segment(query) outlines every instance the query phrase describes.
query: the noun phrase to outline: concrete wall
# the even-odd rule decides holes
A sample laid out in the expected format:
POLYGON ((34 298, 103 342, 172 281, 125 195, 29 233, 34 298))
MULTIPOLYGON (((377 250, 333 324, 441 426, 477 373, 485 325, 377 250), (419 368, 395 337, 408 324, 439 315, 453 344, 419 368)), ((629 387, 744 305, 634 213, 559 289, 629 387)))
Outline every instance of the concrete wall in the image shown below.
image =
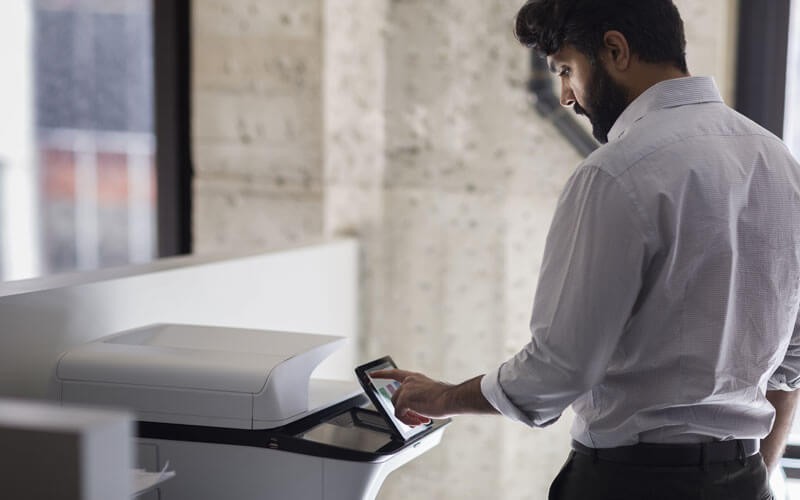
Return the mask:
POLYGON ((320 236, 323 227, 322 110, 321 82, 322 62, 321 4, 319 0, 278 0, 260 1, 199 0, 193 3, 193 118, 192 137, 195 172, 194 193, 194 247, 198 252, 250 248, 302 241, 308 236, 320 236))
POLYGON ((714 75, 724 99, 730 105, 734 105, 737 38, 738 24, 738 10, 739 2, 735 0, 673 0, 679 9, 684 20, 687 40, 687 62, 692 75, 714 75))
MULTIPOLYGON (((197 174, 195 190, 195 244, 198 251, 254 245, 312 235, 357 235, 361 242, 361 359, 390 353, 400 365, 455 382, 486 371, 513 354, 527 341, 530 308, 545 238, 558 193, 580 158, 552 127, 533 113, 525 86, 529 54, 512 39, 512 22, 521 0, 194 0, 194 97, 193 144, 197 174)), ((379 498, 542 498, 568 451, 569 415, 545 431, 533 431, 497 417, 457 418, 439 448, 390 476, 379 498)), ((732 96, 732 47, 733 0, 684 0, 677 2, 685 14, 692 73, 716 75, 725 95, 732 96)))

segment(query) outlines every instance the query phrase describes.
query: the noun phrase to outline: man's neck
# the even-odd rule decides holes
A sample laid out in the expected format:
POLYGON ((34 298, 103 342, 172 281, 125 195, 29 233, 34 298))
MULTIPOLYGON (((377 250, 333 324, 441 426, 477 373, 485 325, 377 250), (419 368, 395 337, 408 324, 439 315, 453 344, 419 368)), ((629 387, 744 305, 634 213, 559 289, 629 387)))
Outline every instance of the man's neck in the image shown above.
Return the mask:
POLYGON ((634 77, 630 81, 628 88, 629 103, 632 102, 652 86, 667 80, 692 76, 687 72, 685 72, 671 65, 639 63, 635 70, 634 77))

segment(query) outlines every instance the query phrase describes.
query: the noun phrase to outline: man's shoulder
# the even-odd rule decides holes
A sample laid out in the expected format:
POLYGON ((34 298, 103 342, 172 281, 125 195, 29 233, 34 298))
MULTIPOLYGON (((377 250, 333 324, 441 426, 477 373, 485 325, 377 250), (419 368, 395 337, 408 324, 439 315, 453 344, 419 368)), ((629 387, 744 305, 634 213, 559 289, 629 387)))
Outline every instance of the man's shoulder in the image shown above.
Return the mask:
POLYGON ((578 166, 577 171, 588 169, 598 169, 613 177, 619 176, 625 169, 628 162, 624 150, 618 140, 610 143, 602 145, 585 158, 578 166))
POLYGON ((621 176, 656 153, 666 153, 676 159, 694 148, 703 149, 717 146, 722 147, 722 138, 746 138, 775 147, 785 148, 780 139, 753 121, 722 103, 705 103, 698 105, 662 109, 649 113, 632 126, 622 137, 598 148, 582 163, 593 165, 616 177, 621 176))

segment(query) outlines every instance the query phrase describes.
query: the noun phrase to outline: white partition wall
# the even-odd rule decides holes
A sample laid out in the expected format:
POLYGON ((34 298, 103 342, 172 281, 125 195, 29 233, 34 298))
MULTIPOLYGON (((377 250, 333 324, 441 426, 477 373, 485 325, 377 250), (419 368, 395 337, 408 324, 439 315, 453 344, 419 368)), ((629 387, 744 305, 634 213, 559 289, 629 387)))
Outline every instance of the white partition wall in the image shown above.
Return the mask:
POLYGON ((60 353, 78 344, 129 328, 160 322, 187 323, 339 335, 351 338, 350 342, 320 366, 313 376, 323 378, 350 379, 356 362, 357 312, 357 243, 353 240, 342 240, 235 258, 182 257, 125 268, 0 284, 0 396, 46 398, 51 371, 60 353))

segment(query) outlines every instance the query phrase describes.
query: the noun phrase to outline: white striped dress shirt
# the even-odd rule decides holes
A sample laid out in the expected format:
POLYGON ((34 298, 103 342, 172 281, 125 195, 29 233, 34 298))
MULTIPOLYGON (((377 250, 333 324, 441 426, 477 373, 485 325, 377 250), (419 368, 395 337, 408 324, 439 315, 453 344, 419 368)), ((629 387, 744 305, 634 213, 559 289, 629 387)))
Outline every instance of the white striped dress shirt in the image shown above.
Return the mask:
POLYGON ((573 438, 590 447, 613 447, 641 442, 672 443, 764 437, 771 427, 775 412, 764 396, 767 389, 793 390, 800 385, 800 167, 780 140, 724 104, 712 78, 686 77, 655 84, 629 105, 611 129, 609 143, 590 155, 573 174, 560 198, 550 230, 533 307, 530 344, 481 380, 482 393, 502 414, 532 426, 552 424, 571 403, 576 415, 572 431, 573 438))

